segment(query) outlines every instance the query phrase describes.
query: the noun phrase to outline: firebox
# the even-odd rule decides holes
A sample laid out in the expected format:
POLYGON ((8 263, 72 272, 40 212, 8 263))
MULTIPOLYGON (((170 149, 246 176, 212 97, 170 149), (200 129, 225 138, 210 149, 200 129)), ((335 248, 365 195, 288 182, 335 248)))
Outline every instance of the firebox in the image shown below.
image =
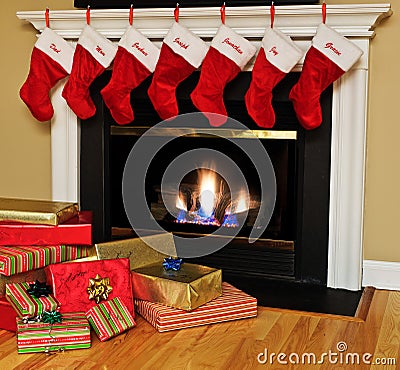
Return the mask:
MULTIPOLYGON (((249 158, 223 137, 233 136, 242 140, 252 140, 239 130, 233 129, 227 125, 217 128, 211 127, 205 134, 194 133, 189 121, 182 136, 172 141, 157 153, 150 166, 145 180, 146 199, 153 218, 165 229, 177 235, 192 238, 209 234, 217 229, 228 235, 230 231, 238 227, 238 219, 243 211, 247 210, 247 216, 237 236, 226 246, 213 254, 197 258, 194 262, 222 268, 225 274, 234 276, 261 277, 289 281, 326 285, 327 266, 331 118, 332 89, 327 89, 322 96, 323 125, 316 130, 308 132, 302 129, 298 123, 291 103, 288 98, 290 90, 299 78, 299 73, 290 73, 274 90, 273 104, 277 118, 275 128, 267 130, 257 127, 246 112, 244 97, 251 80, 251 72, 241 72, 238 77, 226 87, 224 99, 229 116, 246 125, 262 143, 270 158, 276 175, 276 204, 269 224, 262 236, 254 243, 249 243, 248 237, 259 209, 260 199, 260 183, 256 171, 249 158), (195 148, 207 148, 227 154, 241 169, 248 185, 248 193, 240 191, 235 194, 229 192, 223 178, 218 175, 218 168, 213 169, 213 157, 209 159, 184 177, 179 186, 179 194, 176 198, 177 216, 170 215, 163 203, 160 191, 161 177, 170 162, 182 153, 195 148)), ((147 96, 150 79, 144 82, 132 95, 132 104, 135 114, 135 121, 125 127, 116 125, 101 98, 100 89, 108 83, 111 74, 107 71, 91 86, 91 93, 97 108, 96 115, 81 126, 80 199, 82 207, 94 210, 94 238, 96 242, 134 236, 124 210, 121 187, 124 167, 131 148, 145 131, 160 121, 147 96)), ((198 81, 199 73, 195 73, 178 87, 177 95, 180 113, 196 112, 189 96, 198 81)), ((158 135, 172 135, 170 130, 159 130, 158 135)))

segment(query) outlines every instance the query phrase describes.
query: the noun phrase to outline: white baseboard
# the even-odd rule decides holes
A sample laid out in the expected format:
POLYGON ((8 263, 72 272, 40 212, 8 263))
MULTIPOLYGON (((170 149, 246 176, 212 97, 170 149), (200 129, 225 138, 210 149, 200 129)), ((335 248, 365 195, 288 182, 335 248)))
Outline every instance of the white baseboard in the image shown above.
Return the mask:
POLYGON ((368 260, 363 260, 363 273, 362 286, 372 286, 376 288, 392 290, 400 290, 400 262, 391 262, 368 260))

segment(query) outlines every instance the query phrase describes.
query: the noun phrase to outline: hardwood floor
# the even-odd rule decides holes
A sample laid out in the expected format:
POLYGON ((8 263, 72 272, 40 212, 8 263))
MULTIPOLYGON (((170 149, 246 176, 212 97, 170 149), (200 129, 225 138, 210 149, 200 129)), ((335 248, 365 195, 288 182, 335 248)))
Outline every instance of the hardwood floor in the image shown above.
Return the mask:
MULTIPOLYGON (((16 349, 16 339, 13 333, 0 330, 0 369, 174 369, 251 369, 255 368, 274 369, 400 369, 400 292, 376 290, 365 321, 351 320, 324 315, 312 315, 259 307, 258 318, 243 320, 164 333, 159 333, 141 317, 137 317, 137 327, 102 344, 92 332, 92 347, 87 350, 75 350, 50 355, 40 354, 18 355, 16 349), (257 356, 267 350, 269 358, 272 353, 284 353, 287 364, 280 364, 275 354, 272 365, 269 360, 264 364, 259 363, 257 356), (314 354, 319 361, 323 352, 342 353, 342 365, 340 355, 331 355, 331 362, 327 355, 322 363, 312 365, 306 363, 309 357, 313 362, 313 357, 304 356, 305 364, 301 365, 303 353, 314 354), (379 361, 395 361, 397 365, 366 364, 361 361, 364 353, 372 353, 371 363, 379 361), (345 356, 351 353, 359 355, 361 365, 352 364, 351 359, 356 360, 356 356, 345 356), (337 348, 340 341, 342 346, 347 346, 347 350, 339 352, 337 348), (298 360, 293 353, 299 354, 299 364, 290 363, 298 360), (331 363, 336 359, 337 364, 331 363)), ((258 358, 263 362, 266 356, 262 355, 258 358)))

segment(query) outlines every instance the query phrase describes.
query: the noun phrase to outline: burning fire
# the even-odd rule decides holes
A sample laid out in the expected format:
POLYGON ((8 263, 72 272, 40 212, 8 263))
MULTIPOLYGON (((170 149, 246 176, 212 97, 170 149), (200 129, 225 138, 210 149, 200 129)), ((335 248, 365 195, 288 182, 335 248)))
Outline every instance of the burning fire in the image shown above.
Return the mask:
POLYGON ((243 188, 237 195, 232 196, 221 178, 220 180, 216 172, 208 169, 198 169, 198 183, 192 186, 188 186, 178 194, 176 201, 176 208, 180 210, 176 222, 181 223, 187 223, 205 225, 231 227, 238 227, 239 225, 237 218, 237 214, 248 211, 250 202, 249 195, 243 188))
POLYGON ((179 194, 176 201, 176 208, 180 210, 187 211, 187 209, 185 205, 185 203, 182 198, 181 194, 179 194))
POLYGON ((200 170, 199 176, 200 182, 200 191, 199 200, 201 206, 199 212, 200 215, 208 218, 211 217, 214 211, 216 202, 216 179, 215 172, 209 171, 200 170))

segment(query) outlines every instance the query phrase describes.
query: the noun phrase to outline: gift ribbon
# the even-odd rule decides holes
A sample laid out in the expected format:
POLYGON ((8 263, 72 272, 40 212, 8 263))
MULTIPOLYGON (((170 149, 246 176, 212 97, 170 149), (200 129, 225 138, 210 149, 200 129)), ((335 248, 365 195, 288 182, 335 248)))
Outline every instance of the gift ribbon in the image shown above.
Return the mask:
POLYGON ((36 316, 30 317, 26 317, 22 318, 23 323, 25 324, 40 323, 47 323, 51 325, 57 322, 60 323, 62 322, 62 315, 57 311, 46 311, 41 314, 36 316))
POLYGON ((29 288, 27 290, 28 295, 32 295, 36 298, 40 298, 42 296, 47 296, 52 293, 52 288, 44 282, 42 283, 37 280, 36 280, 34 284, 29 284, 29 288))
POLYGON ((324 1, 322 5, 322 23, 325 24, 326 22, 327 13, 326 6, 326 2, 324 1))
POLYGON ((103 300, 107 300, 109 294, 112 290, 113 289, 110 285, 110 279, 106 277, 107 278, 101 278, 99 274, 97 274, 95 278, 89 278, 89 285, 87 288, 87 292, 89 295, 89 300, 90 300, 94 299, 97 304, 101 302, 103 300))
POLYGON ((38 323, 41 322, 42 315, 36 315, 38 316, 28 317, 23 317, 22 320, 23 323, 26 324, 38 323))
POLYGON ((62 321, 62 315, 57 311, 45 311, 42 315, 42 322, 51 324, 51 325, 55 323, 61 323, 62 321))
MULTIPOLYGON (((52 335, 52 329, 53 325, 51 323, 50 327, 49 332, 48 334, 50 338, 46 347, 44 353, 47 355, 51 355, 51 343, 57 338, 52 335)), ((58 347, 57 350, 59 352, 64 352, 65 348, 63 347, 58 347)), ((54 352, 54 349, 53 350, 54 352)))
MULTIPOLYGON (((51 348, 51 344, 56 338, 52 335, 53 323, 62 323, 62 315, 57 311, 46 311, 41 314, 33 317, 24 317, 22 320, 24 324, 42 323, 46 323, 50 324, 49 332, 48 334, 50 338, 45 348, 44 353, 50 355, 51 348)), ((58 347, 57 350, 59 352, 64 352, 65 348, 63 347, 58 347)))
POLYGON ((166 271, 172 270, 175 271, 179 271, 183 262, 183 259, 181 258, 177 258, 167 257, 169 258, 164 258, 163 266, 166 271))

